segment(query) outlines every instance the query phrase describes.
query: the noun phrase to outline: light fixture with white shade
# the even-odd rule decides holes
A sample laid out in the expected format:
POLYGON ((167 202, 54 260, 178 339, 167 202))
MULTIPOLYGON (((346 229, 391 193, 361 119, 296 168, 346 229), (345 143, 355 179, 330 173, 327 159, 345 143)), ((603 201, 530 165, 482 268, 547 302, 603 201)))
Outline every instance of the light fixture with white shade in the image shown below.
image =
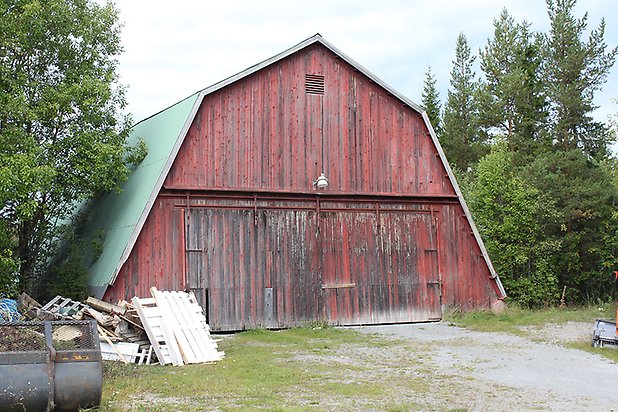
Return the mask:
POLYGON ((324 189, 328 187, 328 180, 324 173, 320 173, 322 174, 313 182, 313 185, 317 187, 319 189, 324 189))

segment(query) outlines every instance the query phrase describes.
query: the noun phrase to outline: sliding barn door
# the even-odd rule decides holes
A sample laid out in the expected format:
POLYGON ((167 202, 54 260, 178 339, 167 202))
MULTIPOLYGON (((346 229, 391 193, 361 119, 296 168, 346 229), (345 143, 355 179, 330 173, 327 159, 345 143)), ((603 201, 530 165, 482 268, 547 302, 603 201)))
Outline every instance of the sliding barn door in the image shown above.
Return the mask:
POLYGON ((435 217, 429 210, 412 210, 397 205, 382 209, 374 208, 373 204, 334 202, 317 205, 304 200, 269 200, 240 203, 231 199, 223 204, 206 204, 189 208, 185 211, 186 231, 186 287, 195 293, 207 313, 212 330, 237 330, 259 327, 276 328, 303 325, 317 320, 342 325, 391 323, 433 320, 441 318, 440 283, 435 217))

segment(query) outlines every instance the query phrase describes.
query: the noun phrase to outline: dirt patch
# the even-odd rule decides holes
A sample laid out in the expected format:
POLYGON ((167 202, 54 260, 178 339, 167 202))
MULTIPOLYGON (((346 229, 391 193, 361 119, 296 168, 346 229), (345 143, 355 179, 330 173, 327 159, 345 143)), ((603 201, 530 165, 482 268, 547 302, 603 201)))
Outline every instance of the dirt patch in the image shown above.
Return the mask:
MULTIPOLYGON (((571 322, 566 324, 523 328, 519 334, 477 332, 441 323, 377 326, 349 328, 371 336, 364 336, 332 330, 315 338, 304 332, 301 345, 295 338, 277 339, 272 334, 289 332, 264 332, 269 339, 240 339, 243 335, 227 335, 222 345, 230 349, 224 361, 209 367, 197 365, 186 369, 193 372, 191 392, 177 384, 178 390, 164 396, 156 394, 156 382, 178 379, 177 370, 167 366, 152 374, 155 389, 144 382, 128 396, 112 395, 107 404, 111 408, 101 410, 151 411, 244 410, 386 411, 412 410, 433 411, 586 411, 590 410, 611 411, 618 410, 618 393, 615 389, 618 375, 618 364, 594 354, 571 348, 571 342, 589 343, 593 324, 571 322), (227 392, 226 385, 197 385, 201 375, 216 373, 216 369, 236 368, 233 347, 241 344, 250 349, 262 350, 268 346, 268 356, 257 365, 249 363, 236 370, 254 377, 246 380, 237 374, 229 375, 237 384, 227 392), (272 382, 262 386, 254 380, 272 382), (257 374, 249 373, 254 365, 257 374)), ((224 382, 228 375, 220 374, 224 382)))
POLYGON ((468 410, 527 410, 574 411, 597 410, 614 411, 618 406, 618 393, 615 389, 618 365, 604 358, 579 350, 567 348, 562 344, 590 338, 592 326, 573 322, 558 326, 549 325, 524 331, 531 337, 522 337, 504 333, 491 333, 470 331, 443 323, 381 326, 355 328, 364 333, 374 333, 402 338, 429 348, 425 362, 428 368, 438 377, 444 377, 447 391, 452 394, 450 406, 468 410))

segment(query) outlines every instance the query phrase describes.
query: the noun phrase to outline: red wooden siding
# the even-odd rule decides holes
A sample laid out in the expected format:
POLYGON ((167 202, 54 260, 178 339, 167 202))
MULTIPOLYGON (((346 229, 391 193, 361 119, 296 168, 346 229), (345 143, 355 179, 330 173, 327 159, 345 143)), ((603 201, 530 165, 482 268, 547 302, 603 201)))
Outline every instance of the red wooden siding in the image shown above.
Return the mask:
POLYGON ((314 44, 204 97, 200 107, 127 262, 104 297, 110 300, 148 295, 149 288, 193 290, 205 309, 212 329, 221 331, 260 327, 290 327, 321 319, 334 324, 372 324, 440 319, 442 304, 469 309, 487 306, 500 295, 431 138, 421 116, 320 44, 314 44), (305 74, 324 75, 324 94, 305 93, 305 74), (329 178, 329 188, 317 194, 311 183, 323 172, 329 178))
POLYGON ((329 192, 422 194, 455 194, 420 115, 364 76, 323 47, 314 46, 206 96, 165 183, 165 188, 194 189, 256 189, 272 191, 312 191, 312 182, 324 171, 329 180, 329 192), (325 75, 325 95, 305 93, 305 73, 325 75))
POLYGON ((490 301, 496 299, 500 294, 494 281, 490 279, 491 275, 488 267, 482 255, 478 244, 464 215, 462 207, 458 204, 442 205, 440 209, 439 238, 440 262, 440 271, 442 276, 443 288, 442 302, 447 305, 456 307, 466 310, 489 307, 490 301))
POLYGON ((459 205, 455 203, 433 204, 399 200, 389 202, 346 199, 339 200, 309 196, 297 198, 204 195, 191 197, 167 195, 160 197, 143 230, 131 258, 106 296, 112 299, 134 295, 147 296, 149 287, 193 290, 207 309, 212 330, 236 330, 254 327, 287 327, 322 320, 337 324, 368 324, 419 321, 440 318, 440 303, 447 303, 467 309, 488 306, 490 297, 496 294, 488 284, 489 273, 459 205), (161 258, 160 253, 169 253, 169 258, 161 258), (183 283, 185 271, 188 284, 183 283))

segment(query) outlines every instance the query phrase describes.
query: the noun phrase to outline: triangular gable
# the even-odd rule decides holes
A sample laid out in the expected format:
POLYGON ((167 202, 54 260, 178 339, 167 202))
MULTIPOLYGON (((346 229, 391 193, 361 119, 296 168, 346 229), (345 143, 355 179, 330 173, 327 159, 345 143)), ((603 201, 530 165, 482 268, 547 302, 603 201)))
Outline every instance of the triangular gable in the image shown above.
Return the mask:
POLYGON ((123 186, 123 193, 116 195, 109 195, 105 203, 101 205, 103 213, 107 214, 106 221, 112 222, 104 227, 109 227, 103 253, 91 269, 91 284, 96 290, 96 296, 101 297, 108 285, 113 284, 119 271, 128 258, 153 204, 185 138, 189 127, 204 97, 283 59, 315 43, 321 44, 405 104, 422 115, 436 149, 443 164, 487 265, 494 280, 502 296, 507 296, 488 255, 479 233, 473 221, 469 210, 427 115, 421 107, 398 92, 322 38, 320 34, 316 34, 291 48, 209 87, 165 110, 137 124, 130 135, 135 140, 141 133, 148 146, 149 154, 123 186), (129 204, 130 212, 125 210, 123 204, 129 204), (110 244, 111 233, 114 243, 110 244))

